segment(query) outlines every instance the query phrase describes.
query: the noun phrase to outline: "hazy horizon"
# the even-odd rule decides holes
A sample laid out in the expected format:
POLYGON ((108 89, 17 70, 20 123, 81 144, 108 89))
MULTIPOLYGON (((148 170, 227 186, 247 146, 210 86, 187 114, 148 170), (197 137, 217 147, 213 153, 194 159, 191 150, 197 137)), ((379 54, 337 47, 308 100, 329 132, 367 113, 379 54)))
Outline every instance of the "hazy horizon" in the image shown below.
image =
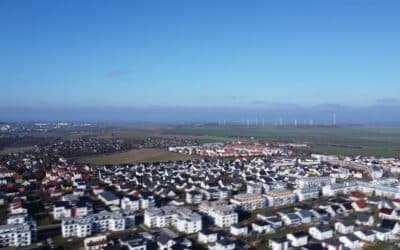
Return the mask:
POLYGON ((237 107, 143 107, 139 108, 103 107, 92 107, 48 108, 0 108, 0 121, 64 121, 113 122, 175 124, 183 123, 210 122, 216 123, 221 122, 245 122, 248 120, 254 124, 257 120, 260 125, 263 121, 269 124, 277 124, 281 122, 284 124, 292 124, 296 121, 298 125, 321 124, 332 125, 335 121, 337 125, 352 124, 363 124, 396 125, 400 124, 400 105, 377 105, 365 107, 354 107, 334 105, 319 105, 321 106, 306 107, 298 106, 284 107, 245 108, 237 107))

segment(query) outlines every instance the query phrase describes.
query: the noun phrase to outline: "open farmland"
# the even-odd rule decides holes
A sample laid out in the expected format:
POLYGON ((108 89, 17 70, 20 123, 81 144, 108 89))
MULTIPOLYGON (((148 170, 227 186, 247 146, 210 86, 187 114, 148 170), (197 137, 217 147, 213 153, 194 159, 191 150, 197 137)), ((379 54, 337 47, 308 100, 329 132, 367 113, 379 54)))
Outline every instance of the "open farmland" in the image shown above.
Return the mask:
POLYGON ((6 147, 0 150, 0 155, 3 155, 11 153, 17 153, 33 150, 34 148, 34 146, 22 146, 18 147, 6 147))
POLYGON ((400 127, 379 127, 357 126, 327 127, 271 127, 273 126, 252 128, 238 127, 196 126, 198 127, 178 127, 165 130, 164 133, 197 136, 212 136, 236 138, 245 137, 254 137, 260 139, 268 139, 287 142, 305 143, 309 144, 313 152, 324 153, 352 155, 373 155, 387 157, 400 157, 400 127))
POLYGON ((166 161, 187 160, 196 158, 196 156, 178 154, 178 153, 169 152, 165 149, 135 149, 127 151, 109 154, 105 154, 96 156, 90 156, 77 158, 76 161, 83 163, 87 163, 99 165, 116 164, 127 164, 137 162, 153 162, 166 161))

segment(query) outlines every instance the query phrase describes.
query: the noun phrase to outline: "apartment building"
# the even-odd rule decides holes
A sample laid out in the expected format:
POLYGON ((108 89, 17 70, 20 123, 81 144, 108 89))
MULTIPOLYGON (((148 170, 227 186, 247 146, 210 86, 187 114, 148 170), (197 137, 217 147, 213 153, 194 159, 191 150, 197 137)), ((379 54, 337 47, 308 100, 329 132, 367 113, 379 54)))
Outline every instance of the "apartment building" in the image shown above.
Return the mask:
POLYGON ((124 196, 121 200, 121 208, 124 210, 128 210, 135 211, 152 207, 154 207, 155 203, 154 198, 153 196, 147 196, 143 195, 139 194, 141 195, 130 195, 124 196))
POLYGON ((178 231, 188 233, 194 233, 200 231, 202 228, 202 221, 201 216, 197 213, 193 212, 189 209, 183 208, 179 209, 175 207, 169 206, 164 206, 166 207, 148 209, 145 211, 144 218, 144 224, 151 228, 157 228, 174 226, 178 231))
POLYGON ((32 242, 32 231, 30 225, 26 223, 22 223, 24 224, 14 224, 0 225, 0 247, 14 247, 27 246, 31 244, 32 242))
POLYGON ((330 176, 310 176, 308 177, 304 177, 298 178, 296 179, 296 183, 297 187, 301 189, 304 188, 310 188, 315 187, 320 188, 327 185, 330 185, 332 181, 330 176))
POLYGON ((203 198, 203 194, 200 192, 196 190, 194 190, 186 193, 186 203, 191 204, 200 204, 202 202, 203 198))
POLYGON ((275 189, 277 190, 273 190, 266 192, 265 196, 267 199, 268 206, 282 206, 292 204, 295 202, 295 195, 292 191, 284 189, 275 189))
POLYGON ((296 189, 294 192, 296 196, 299 201, 303 201, 313 199, 315 199, 319 197, 319 189, 316 187, 308 187, 310 188, 306 188, 296 189))
POLYGON ((63 218, 61 223, 62 231, 62 235, 64 238, 71 237, 87 237, 94 233, 109 231, 120 231, 125 229, 128 221, 129 221, 129 225, 132 225, 132 219, 134 219, 133 215, 129 215, 124 214, 119 211, 112 212, 104 211, 99 213, 90 215, 83 217, 67 218, 63 218))
POLYGON ((163 206, 165 207, 157 208, 150 208, 145 210, 144 215, 144 224, 149 227, 154 228, 169 227, 173 225, 176 214, 177 207, 167 206, 163 206))
POLYGON ((253 194, 247 193, 245 194, 239 194, 234 196, 230 201, 231 203, 236 205, 238 206, 243 210, 248 211, 252 211, 258 209, 264 208, 266 205, 266 200, 262 195, 258 194, 253 194))
POLYGON ((189 234, 195 233, 200 231, 202 228, 202 221, 201 216, 197 213, 193 212, 189 209, 179 209, 175 212, 177 212, 175 222, 174 220, 174 225, 179 232, 183 232, 189 234))
POLYGON ((211 218, 213 219, 214 224, 218 226, 223 228, 225 227, 229 227, 234 224, 238 223, 238 215, 234 210, 233 206, 229 205, 225 202, 217 201, 219 202, 202 202, 199 206, 199 210, 200 212, 205 214, 211 218))

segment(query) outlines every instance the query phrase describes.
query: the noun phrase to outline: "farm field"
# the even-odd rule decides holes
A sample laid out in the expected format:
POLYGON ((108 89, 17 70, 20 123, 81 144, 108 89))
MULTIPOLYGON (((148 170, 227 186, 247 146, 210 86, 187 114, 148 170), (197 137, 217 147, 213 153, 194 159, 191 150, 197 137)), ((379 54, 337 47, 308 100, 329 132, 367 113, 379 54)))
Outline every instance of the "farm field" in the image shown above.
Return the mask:
POLYGON ((196 156, 190 155, 184 155, 167 151, 166 149, 136 149, 127 151, 109 154, 105 154, 96 156, 90 156, 80 157, 75 160, 80 163, 85 163, 98 165, 117 164, 127 164, 137 162, 152 162, 167 161, 188 160, 197 158, 196 156))
POLYGON ((380 127, 358 126, 328 127, 301 127, 297 128, 291 127, 259 127, 255 128, 233 127, 201 126, 196 127, 177 127, 165 130, 164 133, 173 134, 199 136, 212 136, 236 138, 245 137, 254 137, 257 139, 268 139, 287 142, 302 143, 306 143, 310 145, 310 150, 314 152, 334 154, 355 155, 372 155, 386 157, 400 157, 400 127, 380 127))
POLYGON ((33 144, 32 146, 22 146, 10 147, 6 147, 0 150, 0 155, 4 155, 12 153, 18 153, 28 151, 34 149, 34 148, 33 144))

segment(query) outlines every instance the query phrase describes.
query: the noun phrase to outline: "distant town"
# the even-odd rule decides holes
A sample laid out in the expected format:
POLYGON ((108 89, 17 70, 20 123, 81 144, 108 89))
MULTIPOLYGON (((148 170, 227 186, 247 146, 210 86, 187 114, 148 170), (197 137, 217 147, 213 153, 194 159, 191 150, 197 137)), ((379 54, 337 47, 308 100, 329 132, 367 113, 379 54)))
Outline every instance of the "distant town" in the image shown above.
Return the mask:
POLYGON ((0 140, 5 144, 25 138, 30 142, 37 132, 53 132, 34 139, 35 146, 0 155, 0 247, 27 249, 206 249, 214 250, 257 249, 285 250, 290 249, 377 249, 391 245, 398 246, 400 238, 400 160, 396 158, 321 154, 309 152, 307 143, 292 143, 245 137, 230 141, 201 143, 198 138, 188 136, 160 137, 142 137, 135 139, 108 137, 103 133, 98 137, 83 132, 105 130, 88 123, 76 125, 66 123, 48 124, 17 125, 1 124, 0 140), (129 164, 92 164, 74 161, 78 156, 108 154, 129 150, 140 150, 144 148, 159 148, 178 155, 196 157, 184 160, 149 162, 133 162, 129 164), (51 137, 60 134, 66 127, 71 128, 67 137, 51 137))

